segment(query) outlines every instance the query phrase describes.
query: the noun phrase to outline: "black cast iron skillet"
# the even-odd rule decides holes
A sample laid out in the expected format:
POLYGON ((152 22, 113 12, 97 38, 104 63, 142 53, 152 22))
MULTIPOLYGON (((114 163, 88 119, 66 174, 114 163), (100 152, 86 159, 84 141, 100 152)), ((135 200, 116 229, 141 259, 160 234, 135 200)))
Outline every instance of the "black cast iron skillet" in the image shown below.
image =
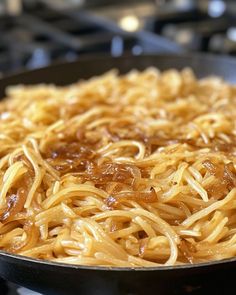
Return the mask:
MULTIPOLYGON (((0 276, 10 281, 48 295, 53 294, 109 295, 113 294, 118 295, 124 294, 128 295, 139 294, 181 294, 185 293, 196 294, 212 293, 217 294, 227 294, 234 286, 236 271, 236 258, 221 261, 201 264, 169 267, 141 268, 137 269, 82 266, 60 264, 23 257, 0 251, 0 276)), ((5 86, 22 83, 27 84, 44 83, 54 83, 60 85, 68 84, 76 81, 81 78, 87 78, 103 73, 112 68, 118 68, 122 74, 134 68, 142 70, 150 66, 154 66, 160 69, 191 67, 199 78, 212 74, 218 75, 232 83, 236 83, 236 62, 233 58, 186 54, 179 56, 133 56, 114 58, 109 57, 97 58, 85 58, 75 62, 56 65, 38 70, 19 74, 0 80, 0 97, 4 96, 5 86)))

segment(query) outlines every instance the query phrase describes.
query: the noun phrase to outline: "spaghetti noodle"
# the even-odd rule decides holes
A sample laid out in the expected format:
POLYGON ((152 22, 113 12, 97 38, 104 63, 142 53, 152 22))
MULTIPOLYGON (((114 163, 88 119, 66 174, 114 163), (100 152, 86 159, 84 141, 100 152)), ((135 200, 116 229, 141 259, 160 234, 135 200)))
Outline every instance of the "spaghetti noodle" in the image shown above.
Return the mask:
POLYGON ((100 76, 65 87, 46 85, 8 87, 6 99, 0 103, 0 249, 26 256, 59 262, 76 264, 127 267, 144 267, 196 263, 233 257, 236 255, 236 119, 236 88, 217 77, 212 76, 198 81, 190 69, 180 71, 170 70, 161 73, 153 67, 141 72, 134 70, 120 77, 115 70, 100 76))

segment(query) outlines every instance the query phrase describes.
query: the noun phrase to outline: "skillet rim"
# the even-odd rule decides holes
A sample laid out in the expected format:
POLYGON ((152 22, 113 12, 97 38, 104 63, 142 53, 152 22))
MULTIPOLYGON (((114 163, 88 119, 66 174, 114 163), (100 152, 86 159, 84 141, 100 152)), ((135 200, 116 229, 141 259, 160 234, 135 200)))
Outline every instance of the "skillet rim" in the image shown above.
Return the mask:
POLYGON ((0 249, 0 263, 2 259, 3 260, 13 259, 15 263, 20 263, 25 262, 29 264, 37 266, 38 265, 49 267, 63 268, 67 270, 86 270, 97 271, 97 270, 101 271, 124 272, 131 272, 129 271, 142 272, 165 271, 165 272, 172 271, 178 271, 191 269, 192 270, 201 268, 206 270, 212 267, 217 266, 225 265, 236 263, 236 257, 229 258, 220 260, 215 260, 207 262, 198 263, 190 264, 185 264, 169 266, 162 265, 164 266, 148 267, 121 267, 103 266, 81 265, 58 262, 53 261, 34 258, 29 257, 17 254, 14 254, 0 249))
MULTIPOLYGON (((178 53, 162 53, 158 54, 154 53, 147 54, 133 55, 129 53, 126 53, 122 55, 117 57, 109 56, 103 53, 99 53, 95 55, 93 54, 85 54, 72 61, 56 61, 47 66, 40 67, 35 69, 30 69, 22 70, 24 69, 17 70, 12 73, 4 75, 0 77, 0 84, 8 80, 26 75, 33 74, 51 69, 56 69, 57 67, 61 67, 66 66, 83 63, 96 61, 111 60, 123 60, 143 58, 176 58, 180 60, 184 58, 194 60, 194 61, 201 60, 212 62, 212 61, 221 62, 232 63, 236 65, 236 57, 231 56, 227 55, 220 55, 212 53, 193 52, 195 53, 188 52, 178 53)), ((54 84, 53 83, 44 83, 47 84, 54 84)))
MULTIPOLYGON (((143 267, 133 267, 91 266, 63 263, 33 258, 0 250, 0 261, 11 259, 18 263, 26 262, 27 264, 40 265, 47 267, 63 268, 67 270, 85 270, 98 271, 127 272, 133 271, 138 272, 169 271, 173 271, 204 268, 205 269, 217 266, 236 263, 236 257, 200 263, 169 266, 143 267)), ((48 66, 30 70, 23 70, 17 71, 9 75, 5 75, 0 78, 0 87, 2 82, 7 82, 8 80, 20 78, 26 75, 45 71, 49 69, 77 64, 96 61, 111 60, 137 59, 142 57, 147 58, 174 58, 182 60, 184 58, 199 61, 210 61, 223 62, 233 64, 236 66, 236 58, 234 57, 224 55, 220 56, 216 54, 202 53, 190 53, 178 53, 172 54, 168 53, 156 54, 142 54, 138 56, 135 56, 131 54, 127 54, 117 57, 108 56, 104 54, 90 55, 85 55, 78 58, 77 60, 68 62, 55 62, 48 66)), ((14 86, 18 84, 10 84, 14 86)), ((236 67, 235 72, 236 74, 236 67)))

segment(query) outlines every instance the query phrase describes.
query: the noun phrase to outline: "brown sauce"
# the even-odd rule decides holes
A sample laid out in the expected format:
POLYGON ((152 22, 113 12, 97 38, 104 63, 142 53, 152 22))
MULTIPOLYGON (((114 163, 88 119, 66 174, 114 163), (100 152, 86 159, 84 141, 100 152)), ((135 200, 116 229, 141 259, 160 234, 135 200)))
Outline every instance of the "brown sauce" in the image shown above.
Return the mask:
POLYGON ((21 212, 24 207, 24 205, 26 198, 26 192, 24 188, 19 188, 16 193, 13 193, 7 196, 6 201, 7 199, 7 204, 5 209, 1 212, 0 217, 0 221, 4 223, 11 221, 11 220, 17 213, 21 212))
POLYGON ((214 175, 217 179, 217 183, 209 186, 208 188, 207 186, 207 191, 209 195, 217 199, 221 198, 226 194, 233 188, 236 187, 236 172, 234 166, 232 162, 226 164, 215 161, 214 163, 212 160, 207 160, 203 162, 203 165, 210 174, 214 175))

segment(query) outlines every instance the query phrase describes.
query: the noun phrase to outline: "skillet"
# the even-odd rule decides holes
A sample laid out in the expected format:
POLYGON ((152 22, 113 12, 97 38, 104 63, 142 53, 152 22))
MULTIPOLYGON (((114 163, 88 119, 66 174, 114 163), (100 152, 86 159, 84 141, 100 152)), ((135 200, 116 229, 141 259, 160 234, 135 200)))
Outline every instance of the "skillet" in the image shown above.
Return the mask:
MULTIPOLYGON (((47 295, 56 294, 107 295, 182 294, 203 294, 207 293, 224 294, 233 288, 236 271, 236 258, 219 261, 191 265, 171 266, 133 269, 129 268, 117 268, 69 265, 33 259, 0 251, 0 277, 39 292, 47 295)), ((21 84, 52 83, 59 85, 65 85, 76 81, 81 78, 88 78, 102 73, 113 68, 118 68, 122 74, 134 68, 142 70, 150 66, 155 66, 162 70, 172 68, 181 69, 186 66, 191 67, 199 78, 214 74, 222 77, 231 83, 236 83, 236 59, 228 57, 218 57, 211 55, 203 55, 195 54, 169 55, 161 55, 125 56, 116 58, 108 57, 86 57, 74 62, 54 65, 46 68, 26 72, 3 78, 0 82, 0 97, 4 97, 5 87, 9 85, 21 84)))

